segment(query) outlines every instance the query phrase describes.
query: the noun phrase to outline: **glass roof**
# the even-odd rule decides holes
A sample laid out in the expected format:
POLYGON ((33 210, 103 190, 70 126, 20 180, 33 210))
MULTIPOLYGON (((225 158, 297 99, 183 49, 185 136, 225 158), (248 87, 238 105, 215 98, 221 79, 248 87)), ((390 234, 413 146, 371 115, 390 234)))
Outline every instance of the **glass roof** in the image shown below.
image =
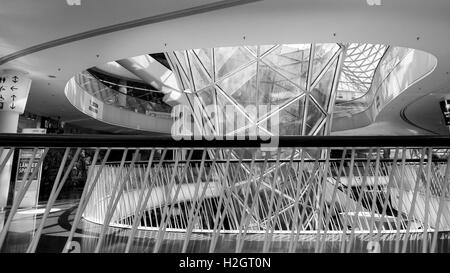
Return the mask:
POLYGON ((345 57, 341 70, 341 74, 338 87, 338 97, 345 98, 349 100, 357 98, 365 94, 369 89, 371 85, 374 73, 388 46, 379 44, 368 44, 352 43, 347 46, 345 57), (349 97, 349 93, 351 93, 349 97))

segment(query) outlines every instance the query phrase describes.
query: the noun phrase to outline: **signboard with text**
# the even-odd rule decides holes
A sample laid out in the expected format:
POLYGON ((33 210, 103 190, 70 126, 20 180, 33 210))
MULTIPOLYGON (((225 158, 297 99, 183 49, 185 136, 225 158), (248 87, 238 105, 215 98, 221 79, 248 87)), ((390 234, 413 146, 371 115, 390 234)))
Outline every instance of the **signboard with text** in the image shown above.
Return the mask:
POLYGON ((14 112, 23 113, 24 112, 31 84, 31 80, 25 74, 21 72, 10 70, 2 70, 0 73, 0 111, 10 111, 14 112))
MULTIPOLYGON (((16 198, 25 181, 24 181, 29 165, 31 164, 27 177, 27 180, 32 179, 29 187, 19 207, 36 207, 38 204, 40 184, 42 168, 42 164, 39 168, 34 176, 32 177, 33 172, 38 166, 39 161, 43 154, 44 150, 42 149, 37 150, 37 152, 33 160, 31 160, 33 157, 33 149, 20 149, 19 153, 16 176, 15 183, 14 198, 16 198)), ((21 131, 24 133, 45 134, 47 130, 38 128, 25 128, 21 131)))
POLYGON ((27 180, 32 179, 30 186, 27 191, 19 207, 35 207, 38 203, 39 189, 41 173, 42 166, 40 167, 35 176, 31 178, 33 172, 38 165, 39 160, 43 154, 43 150, 38 150, 35 158, 31 161, 33 154, 33 149, 21 149, 19 152, 17 171, 15 185, 14 198, 16 198, 25 181, 23 181, 24 178, 29 165, 31 164, 27 180))

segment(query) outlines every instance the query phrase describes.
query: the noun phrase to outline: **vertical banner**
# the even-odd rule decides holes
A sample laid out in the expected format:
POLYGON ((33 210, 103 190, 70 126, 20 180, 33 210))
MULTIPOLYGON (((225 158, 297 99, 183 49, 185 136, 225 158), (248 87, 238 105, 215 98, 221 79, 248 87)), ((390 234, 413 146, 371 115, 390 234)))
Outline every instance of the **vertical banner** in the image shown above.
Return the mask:
MULTIPOLYGON (((20 149, 19 154, 16 179, 15 184, 14 198, 16 198, 20 190, 23 186, 23 179, 25 176, 26 171, 30 163, 32 165, 29 172, 28 179, 30 178, 34 170, 37 166, 40 159, 43 153, 42 149, 38 150, 36 155, 33 161, 29 162, 33 155, 33 149, 20 149)), ((39 189, 42 168, 42 164, 40 168, 37 172, 36 175, 32 178, 32 182, 23 199, 19 207, 35 207, 38 205, 39 189)))
MULTIPOLYGON (((23 178, 25 177, 26 171, 30 163, 30 160, 33 156, 33 149, 20 149, 19 153, 16 176, 15 182, 14 199, 16 198, 20 190, 23 186, 23 178)), ((42 169, 42 165, 41 165, 35 176, 32 179, 31 184, 26 193, 19 207, 21 208, 28 207, 26 208, 35 207, 38 205, 40 185, 42 169)), ((34 159, 31 163, 31 167, 29 172, 28 179, 30 178, 33 172, 38 165, 38 163, 43 154, 44 149, 39 149, 34 159)), ((47 130, 38 128, 24 128, 21 133, 45 134, 47 130)))

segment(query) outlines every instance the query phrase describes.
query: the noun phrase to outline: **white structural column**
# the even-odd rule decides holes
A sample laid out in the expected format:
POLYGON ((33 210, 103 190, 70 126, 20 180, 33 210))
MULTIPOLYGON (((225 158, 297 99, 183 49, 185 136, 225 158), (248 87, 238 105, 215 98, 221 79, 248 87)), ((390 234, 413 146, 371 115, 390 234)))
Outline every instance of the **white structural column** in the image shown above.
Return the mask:
MULTIPOLYGON (((27 77, 25 73, 13 70, 0 70, 0 133, 17 133, 19 115, 24 112, 25 107, 31 84, 31 79, 27 77)), ((8 193, 10 184, 12 163, 12 157, 11 155, 5 166, 0 172, 0 209, 4 208, 7 204, 8 193)), ((4 149, 0 154, 0 163, 8 155, 9 149, 4 149)))

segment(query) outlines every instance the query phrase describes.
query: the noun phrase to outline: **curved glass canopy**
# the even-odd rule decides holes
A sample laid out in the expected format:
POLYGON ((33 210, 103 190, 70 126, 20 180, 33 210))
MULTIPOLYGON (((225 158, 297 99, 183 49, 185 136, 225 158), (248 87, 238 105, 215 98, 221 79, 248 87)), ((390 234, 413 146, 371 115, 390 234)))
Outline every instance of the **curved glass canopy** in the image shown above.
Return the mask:
POLYGON ((347 46, 345 53, 345 58, 342 64, 341 73, 337 93, 337 102, 348 101, 361 97, 369 91, 375 72, 383 56, 388 48, 388 46, 379 44, 366 44, 352 43, 347 46))

